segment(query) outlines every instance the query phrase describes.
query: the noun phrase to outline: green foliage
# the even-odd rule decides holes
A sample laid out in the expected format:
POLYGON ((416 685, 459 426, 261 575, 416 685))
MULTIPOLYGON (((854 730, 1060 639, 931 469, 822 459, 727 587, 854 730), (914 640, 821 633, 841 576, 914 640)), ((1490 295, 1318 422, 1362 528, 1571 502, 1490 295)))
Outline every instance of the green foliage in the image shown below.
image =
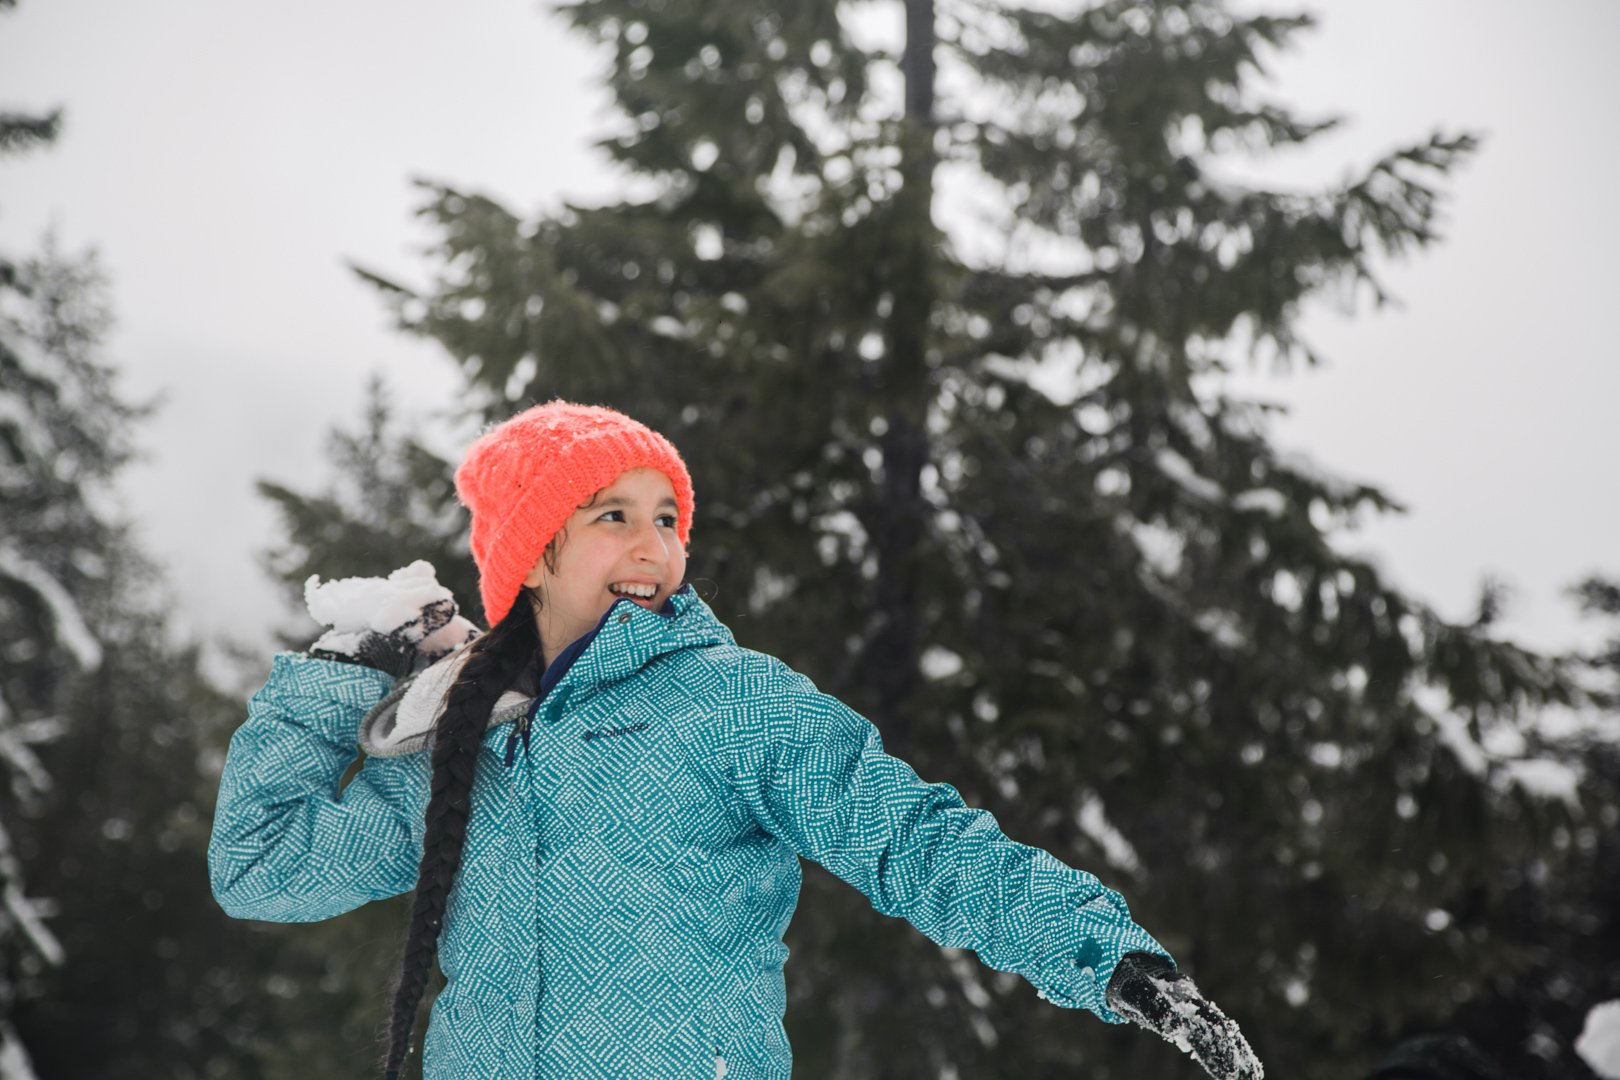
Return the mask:
MULTIPOLYGON (((322 929, 346 939, 327 952, 317 935, 227 919, 208 891, 205 853, 223 746, 242 715, 242 703, 204 680, 196 647, 175 644, 167 592, 119 514, 113 490, 148 407, 127 402, 100 352, 109 318, 106 287, 92 255, 66 256, 48 242, 40 253, 17 261, 13 287, 0 289, 0 882, 7 896, 0 925, 0 1039, 9 1068, 28 1061, 39 1076, 288 1078, 307 1075, 307 1061, 349 1062, 349 1072, 370 1071, 378 989, 386 986, 398 943, 391 926, 364 939, 362 919, 322 929), (370 980, 361 994, 349 981, 370 980)), ((388 906, 378 904, 369 919, 386 919, 388 906)))
MULTIPOLYGON (((1594 713, 1553 713, 1537 741, 1554 745, 1537 747, 1571 756, 1581 775, 1582 812, 1545 830, 1543 846, 1523 866, 1505 868, 1508 902, 1514 915, 1497 930, 1523 961, 1519 971, 1496 974, 1488 993, 1476 995, 1459 1007, 1458 1024, 1474 1031, 1507 1030, 1523 1036, 1534 1054, 1559 1063, 1594 1003, 1620 998, 1620 903, 1620 741, 1620 582, 1593 574, 1569 590, 1583 615, 1606 621, 1610 631, 1606 641, 1592 653, 1574 656, 1586 685, 1603 709, 1594 713)), ((1580 1069, 1568 1060, 1560 1076, 1580 1069)))
POLYGON ((109 318, 104 284, 93 255, 66 256, 48 242, 41 253, 16 262, 11 288, 0 288, 0 780, 0 873, 8 900, 0 924, 0 1038, 9 1062, 31 1061, 44 1075, 199 1076, 234 1055, 222 1022, 249 1004, 252 977, 232 967, 246 951, 206 891, 206 734, 238 709, 201 680, 195 652, 173 646, 157 577, 116 512, 111 486, 131 453, 131 428, 148 410, 124 400, 98 353, 109 318))
POLYGON ((0 112, 0 157, 33 149, 53 142, 59 133, 61 117, 60 109, 44 115, 0 112))
MULTIPOLYGON (((320 495, 301 495, 281 485, 260 480, 257 490, 279 508, 288 541, 268 554, 267 567, 301 602, 303 583, 314 573, 327 580, 355 576, 381 576, 416 559, 426 558, 438 569, 438 578, 465 604, 477 603, 476 571, 467 552, 464 517, 454 502, 452 466, 408 436, 395 431, 392 409, 380 382, 371 383, 362 431, 352 434, 335 432, 330 441, 330 457, 338 469, 339 481, 320 495)), ((308 641, 288 641, 289 647, 302 649, 308 641)))
POLYGON ((104 655, 92 678, 69 679, 57 709, 62 734, 39 751, 42 768, 56 780, 26 816, 21 852, 33 891, 54 901, 51 921, 66 959, 41 973, 14 1017, 40 1076, 150 1077, 260 1076, 241 1067, 240 1034, 265 1030, 272 1019, 278 942, 224 916, 208 893, 205 855, 218 763, 209 761, 210 749, 239 721, 240 705, 199 677, 197 653, 166 644, 165 611, 139 607, 131 598, 152 585, 127 578, 129 561, 119 558, 108 581, 116 601, 94 622, 104 655))
MULTIPOLYGON (((49 920, 52 905, 38 892, 39 862, 33 823, 53 791, 54 781, 39 748, 61 738, 67 726, 61 713, 71 686, 101 665, 103 648, 92 628, 102 611, 92 604, 123 534, 91 501, 126 452, 119 428, 130 412, 111 392, 109 374, 88 355, 106 319, 93 259, 66 259, 48 245, 43 255, 7 265, 15 272, 0 287, 0 782, 0 885, 7 899, 0 917, 0 1016, 9 1017, 18 1003, 37 995, 46 970, 65 962, 61 939, 49 920)), ((25 1036, 20 1047, 9 1022, 0 1019, 0 1053, 27 1061, 25 1036)))
MULTIPOLYGON (((0 108, 0 159, 31 151, 52 144, 60 133, 62 116, 60 108, 46 113, 21 113, 0 108)), ((0 290, 16 288, 17 267, 4 253, 0 253, 0 290)), ((15 7, 15 0, 0 0, 0 13, 15 7)))
MULTIPOLYGON (((355 1075, 372 1071, 379 988, 386 987, 398 947, 392 925, 365 938, 363 917, 325 927, 334 947, 300 928, 257 926, 228 919, 209 895, 205 854, 224 744, 242 716, 242 703, 204 679, 197 647, 179 644, 169 616, 170 597, 121 515, 114 488, 151 406, 129 403, 101 352, 110 317, 107 288, 94 254, 63 254, 49 238, 38 253, 16 258, 0 252, 0 892, 0 1070, 11 1076, 303 1078, 314 1060, 355 1075)), ((0 157, 50 143, 58 133, 60 112, 41 116, 0 113, 0 157)), ((386 920, 388 904, 362 916, 386 920)))

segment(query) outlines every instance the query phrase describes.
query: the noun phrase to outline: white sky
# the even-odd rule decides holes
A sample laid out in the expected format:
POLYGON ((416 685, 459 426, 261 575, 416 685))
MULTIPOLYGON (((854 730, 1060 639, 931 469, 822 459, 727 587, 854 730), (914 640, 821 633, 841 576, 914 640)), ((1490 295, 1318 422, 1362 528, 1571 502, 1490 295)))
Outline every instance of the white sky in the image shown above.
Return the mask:
MULTIPOLYGON (((410 280, 422 272, 412 175, 491 192, 519 213, 611 196, 617 181, 588 144, 610 118, 594 51, 531 0, 489 0, 455 7, 427 0, 300 0, 253 7, 202 0, 27 0, 0 21, 0 108, 66 107, 66 129, 55 148, 0 165, 0 247, 27 252, 53 224, 67 248, 98 247, 111 277, 119 324, 105 355, 123 369, 126 393, 168 402, 143 433, 149 455, 124 486, 150 548, 170 565, 189 625, 259 646, 284 616, 256 557, 275 534, 273 515, 251 486, 261 476, 309 489, 324 479, 324 433, 357 418, 366 376, 382 370, 408 409, 441 404, 460 381, 433 346, 394 333, 381 303, 344 266, 351 259, 410 280)), ((1559 590, 1593 569, 1620 575, 1620 487, 1619 356, 1610 322, 1620 276, 1620 155, 1613 135, 1620 82, 1608 55, 1620 34, 1620 5, 1610 0, 1555 0, 1542 6, 1487 0, 1317 0, 1321 27, 1278 63, 1273 92, 1308 110, 1344 114, 1352 123, 1307 155, 1256 162, 1248 171, 1281 185, 1331 181, 1435 127, 1486 131, 1484 151, 1452 181, 1444 244, 1387 271, 1404 308, 1347 319, 1323 305, 1305 323, 1329 366, 1293 375, 1245 374, 1237 387, 1290 404, 1275 439, 1340 474, 1377 483, 1412 512, 1366 525, 1340 546, 1371 553, 1398 583, 1455 619, 1470 616, 1482 575, 1497 574, 1517 590, 1501 632, 1543 649, 1594 642, 1598 627, 1580 623, 1559 590)))

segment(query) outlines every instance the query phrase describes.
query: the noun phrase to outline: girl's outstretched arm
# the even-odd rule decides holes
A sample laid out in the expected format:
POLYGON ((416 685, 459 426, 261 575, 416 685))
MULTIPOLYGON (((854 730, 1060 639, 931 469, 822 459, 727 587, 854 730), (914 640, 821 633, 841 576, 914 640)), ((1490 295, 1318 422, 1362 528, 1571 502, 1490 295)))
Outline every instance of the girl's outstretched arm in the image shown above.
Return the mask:
POLYGON ((421 853, 420 823, 428 784, 427 754, 368 759, 354 780, 340 792, 339 781, 356 756, 361 717, 394 685, 392 676, 365 666, 283 652, 276 657, 268 681, 249 701, 249 717, 231 740, 222 778, 208 857, 212 889, 220 905, 233 917, 292 922, 320 920, 349 911, 372 899, 401 894, 414 886, 421 853))
POLYGON ((1023 975, 1047 999, 1061 1006, 1087 1009, 1111 1023, 1126 1020, 1108 1004, 1105 991, 1122 956, 1133 951, 1168 957, 1168 952, 1131 918, 1124 899, 1089 873, 1068 866, 1045 851, 1008 839, 988 812, 967 807, 952 785, 924 783, 908 764, 884 752, 878 731, 870 722, 773 658, 753 653, 735 674, 727 712, 733 786, 763 828, 863 892, 880 913, 903 917, 941 946, 972 949, 990 967, 1023 975))

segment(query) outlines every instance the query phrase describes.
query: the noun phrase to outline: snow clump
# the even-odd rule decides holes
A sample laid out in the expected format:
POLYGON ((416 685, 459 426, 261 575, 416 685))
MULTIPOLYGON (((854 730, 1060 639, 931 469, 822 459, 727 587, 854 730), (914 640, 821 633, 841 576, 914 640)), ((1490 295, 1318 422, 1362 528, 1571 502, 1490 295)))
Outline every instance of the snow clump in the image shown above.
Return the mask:
POLYGON ((341 647, 371 632, 386 635, 404 630, 409 637, 412 622, 418 623, 416 636, 421 637, 420 619, 423 609, 430 605, 449 603, 454 611, 454 599, 449 589, 437 582, 435 568, 427 560, 418 560, 389 574, 387 578, 355 577, 322 582, 317 574, 305 581, 305 599, 310 615, 318 622, 331 629, 316 644, 336 652, 353 651, 341 647))
POLYGON ((1582 1033, 1575 1043, 1575 1050, 1591 1069, 1604 1080, 1620 1080, 1620 999, 1597 1004, 1587 1015, 1582 1033))

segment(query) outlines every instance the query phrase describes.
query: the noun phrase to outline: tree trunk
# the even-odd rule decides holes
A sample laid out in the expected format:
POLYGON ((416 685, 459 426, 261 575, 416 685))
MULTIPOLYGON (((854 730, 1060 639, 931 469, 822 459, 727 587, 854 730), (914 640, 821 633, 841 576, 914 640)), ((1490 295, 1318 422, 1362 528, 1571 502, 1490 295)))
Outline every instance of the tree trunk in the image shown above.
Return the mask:
POLYGON ((868 529, 878 557, 876 628, 868 657, 876 714, 893 749, 904 755, 912 742, 912 704, 918 681, 922 589, 919 563, 929 509, 921 491, 921 472, 928 459, 926 420, 931 393, 928 358, 929 326, 934 303, 932 223, 935 48, 934 0, 906 0, 906 39, 902 63, 905 82, 905 114, 901 127, 901 188, 896 197, 890 227, 892 253, 886 349, 880 379, 880 399, 890 408, 877 443, 882 455, 882 479, 868 529))

